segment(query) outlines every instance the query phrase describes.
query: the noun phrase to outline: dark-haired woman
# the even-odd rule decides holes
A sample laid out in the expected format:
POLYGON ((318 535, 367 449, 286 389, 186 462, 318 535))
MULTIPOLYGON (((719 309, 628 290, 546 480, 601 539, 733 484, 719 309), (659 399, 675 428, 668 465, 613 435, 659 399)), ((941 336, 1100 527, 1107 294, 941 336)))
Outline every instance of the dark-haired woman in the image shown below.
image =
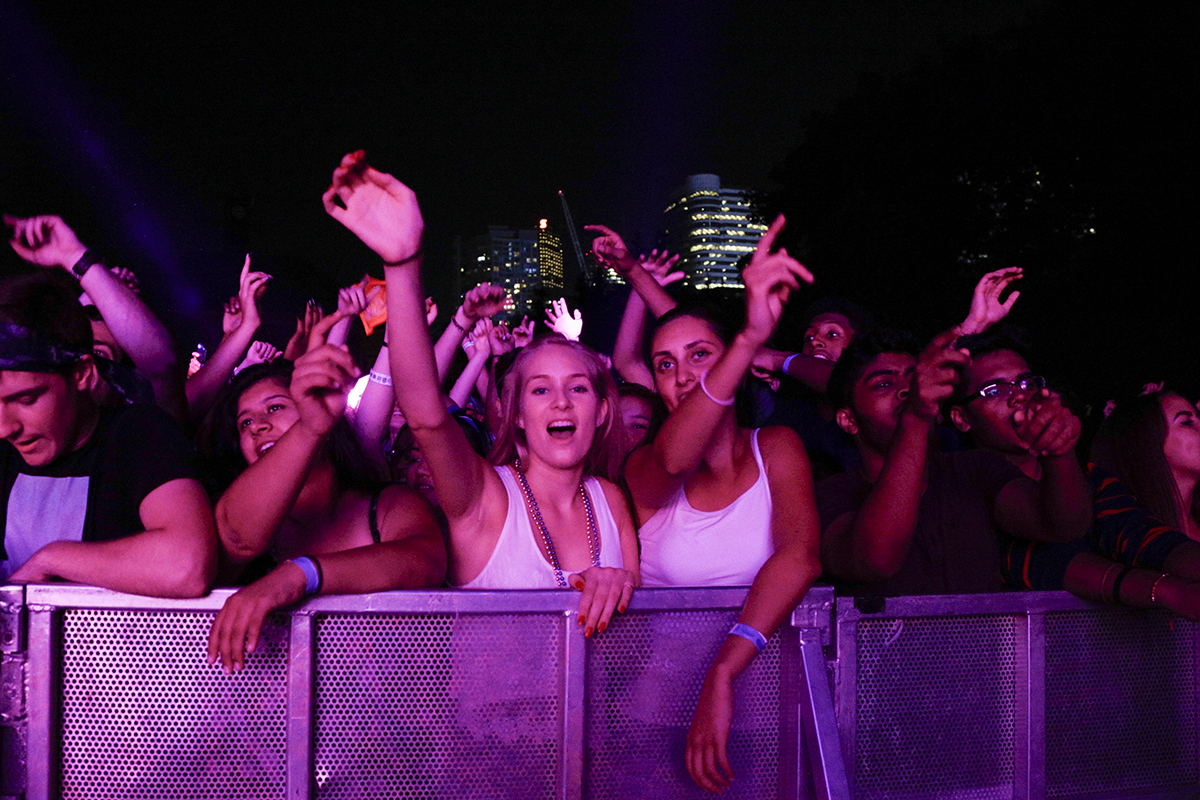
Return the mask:
POLYGON ((229 452, 234 443, 245 467, 215 503, 223 573, 233 577, 265 554, 279 566, 230 597, 214 621, 209 640, 209 662, 219 659, 227 672, 242 668, 245 652, 253 652, 266 614, 312 593, 343 594, 438 586, 445 580, 446 555, 438 527, 429 505, 415 490, 396 485, 382 487, 365 472, 368 461, 342 414, 357 370, 345 348, 323 344, 325 334, 338 317, 333 314, 316 327, 309 349, 290 370, 288 362, 256 365, 239 374, 215 409, 208 425, 212 437, 229 452))
MULTIPOLYGON (((799 437, 788 428, 743 429, 734 418, 733 399, 756 355, 775 329, 790 293, 813 276, 785 251, 772 252, 773 242, 785 222, 780 216, 762 238, 745 273, 747 321, 743 330, 728 342, 709 316, 676 309, 662 316, 651 347, 651 373, 670 414, 653 442, 631 453, 624 472, 640 519, 643 578, 648 586, 752 585, 747 602, 707 673, 688 736, 686 760, 691 777, 709 792, 727 788, 733 774, 725 752, 733 716, 733 679, 747 667, 820 574, 818 525, 809 464, 799 437)), ((603 231, 592 247, 604 259, 629 257, 617 235, 603 231)))

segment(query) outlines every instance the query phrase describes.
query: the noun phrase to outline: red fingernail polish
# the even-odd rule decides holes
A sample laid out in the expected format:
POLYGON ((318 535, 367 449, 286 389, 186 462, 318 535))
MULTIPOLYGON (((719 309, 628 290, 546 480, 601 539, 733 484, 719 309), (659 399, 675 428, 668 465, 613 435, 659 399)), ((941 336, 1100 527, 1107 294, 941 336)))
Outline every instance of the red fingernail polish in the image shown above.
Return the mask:
POLYGON ((590 626, 586 627, 584 632, 585 638, 590 638, 593 632, 593 628, 590 626))
POLYGON ((600 622, 597 628, 597 632, 599 633, 603 633, 606 629, 606 623, 604 622, 600 622))

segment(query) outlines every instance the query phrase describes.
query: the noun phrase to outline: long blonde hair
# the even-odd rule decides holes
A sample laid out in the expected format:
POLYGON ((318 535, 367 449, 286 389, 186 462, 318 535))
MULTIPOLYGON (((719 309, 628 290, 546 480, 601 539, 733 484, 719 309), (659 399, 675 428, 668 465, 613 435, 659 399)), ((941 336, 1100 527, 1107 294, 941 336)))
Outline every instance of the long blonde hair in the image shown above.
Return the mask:
POLYGON ((535 352, 550 346, 567 348, 580 357, 585 364, 588 380, 600 401, 607 401, 608 410, 604 421, 596 428, 593 441, 584 462, 584 473, 615 480, 619 474, 620 464, 619 438, 623 433, 623 422, 619 409, 617 388, 609 372, 597 354, 586 346, 556 334, 539 339, 521 350, 503 379, 501 395, 501 420, 495 443, 489 455, 489 462, 498 466, 512 462, 518 455, 518 446, 527 447, 524 431, 519 427, 520 401, 527 378, 526 374, 527 364, 535 352))

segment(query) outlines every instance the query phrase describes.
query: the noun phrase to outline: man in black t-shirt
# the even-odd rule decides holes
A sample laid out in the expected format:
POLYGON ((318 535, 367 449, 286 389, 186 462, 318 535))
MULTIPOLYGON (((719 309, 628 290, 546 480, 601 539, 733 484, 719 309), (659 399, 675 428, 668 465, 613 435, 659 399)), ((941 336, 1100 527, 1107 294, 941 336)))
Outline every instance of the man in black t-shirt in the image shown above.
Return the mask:
POLYGON ((92 396, 99 378, 93 357, 90 326, 71 290, 54 275, 37 274, 0 282, 0 439, 0 581, 39 582, 61 579, 134 593, 170 597, 198 596, 206 593, 215 573, 216 539, 211 507, 193 472, 189 443, 164 413, 153 407, 134 405, 101 411, 92 396))
POLYGON ((880 331, 855 341, 838 362, 830 382, 830 397, 838 409, 836 421, 853 439, 864 462, 860 470, 829 478, 816 484, 816 498, 822 526, 822 562, 825 569, 847 592, 882 596, 993 591, 1001 589, 999 548, 995 530, 1037 541, 1069 541, 1083 536, 1091 520, 1090 491, 1072 451, 1080 431, 1078 420, 1059 404, 1046 404, 1022 420, 1018 430, 1027 447, 1039 454, 1047 468, 1041 482, 1034 482, 994 452, 980 451, 943 454, 931 451, 930 442, 942 402, 951 395, 971 357, 955 347, 958 329, 942 333, 917 357, 911 338, 880 331))

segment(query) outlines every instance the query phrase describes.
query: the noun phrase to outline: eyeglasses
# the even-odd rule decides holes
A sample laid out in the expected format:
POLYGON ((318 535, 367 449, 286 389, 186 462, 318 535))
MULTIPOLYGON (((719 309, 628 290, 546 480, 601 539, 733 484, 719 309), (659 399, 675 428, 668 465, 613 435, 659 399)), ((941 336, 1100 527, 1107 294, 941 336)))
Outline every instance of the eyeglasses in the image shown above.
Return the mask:
POLYGON ((1040 376, 1029 376, 1011 382, 1005 381, 988 384, 967 398, 967 402, 980 398, 1001 400, 1009 398, 1015 389, 1025 392, 1031 393, 1039 391, 1046 387, 1046 379, 1040 376))

